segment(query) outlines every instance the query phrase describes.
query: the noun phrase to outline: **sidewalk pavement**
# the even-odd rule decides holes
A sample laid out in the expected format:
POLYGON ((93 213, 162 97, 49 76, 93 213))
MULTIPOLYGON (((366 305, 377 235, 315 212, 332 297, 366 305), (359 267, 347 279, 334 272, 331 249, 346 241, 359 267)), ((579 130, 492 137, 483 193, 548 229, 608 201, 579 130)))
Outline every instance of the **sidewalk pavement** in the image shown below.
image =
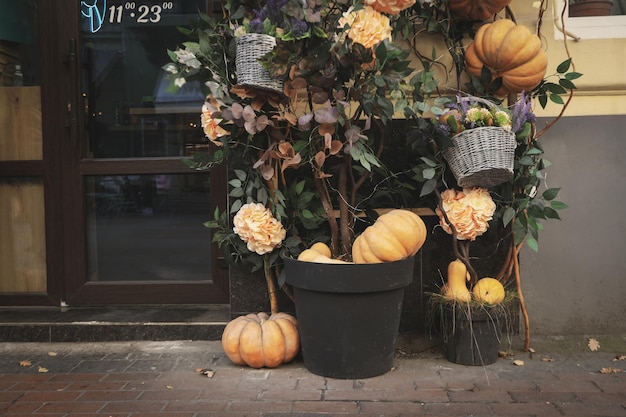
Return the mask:
POLYGON ((585 336, 572 337, 542 337, 533 339, 534 353, 522 352, 517 346, 521 341, 513 341, 514 356, 500 359, 494 364, 483 367, 470 367, 453 364, 444 359, 433 340, 403 338, 400 342, 393 370, 381 376, 356 380, 344 380, 321 377, 307 371, 300 358, 276 369, 253 369, 234 365, 226 358, 218 341, 133 342, 44 344, 40 343, 0 343, 0 416, 93 417, 225 417, 434 416, 626 416, 626 371, 626 359, 626 336, 597 337, 601 347, 596 351, 590 351, 585 336))

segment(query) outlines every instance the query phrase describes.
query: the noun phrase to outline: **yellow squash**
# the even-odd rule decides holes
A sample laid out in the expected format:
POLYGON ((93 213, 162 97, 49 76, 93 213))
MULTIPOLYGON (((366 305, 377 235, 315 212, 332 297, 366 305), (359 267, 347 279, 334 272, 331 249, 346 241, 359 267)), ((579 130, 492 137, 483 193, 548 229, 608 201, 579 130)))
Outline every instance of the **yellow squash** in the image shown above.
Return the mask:
POLYGON ((464 263, 458 259, 451 262, 448 266, 447 273, 448 271, 447 282, 442 288, 442 292, 445 298, 455 301, 466 303, 471 301, 471 294, 467 287, 466 283, 469 279, 469 275, 466 267, 464 263))
POLYGON ((329 247, 325 244, 321 242, 317 242, 310 247, 301 252, 297 259, 300 261, 322 263, 328 263, 345 264, 349 262, 337 259, 331 259, 331 251, 329 247))
POLYGON ((486 277, 479 280, 473 287, 472 292, 476 300, 482 303, 493 305, 503 302, 505 298, 505 290, 501 282, 496 279, 490 277, 486 277))

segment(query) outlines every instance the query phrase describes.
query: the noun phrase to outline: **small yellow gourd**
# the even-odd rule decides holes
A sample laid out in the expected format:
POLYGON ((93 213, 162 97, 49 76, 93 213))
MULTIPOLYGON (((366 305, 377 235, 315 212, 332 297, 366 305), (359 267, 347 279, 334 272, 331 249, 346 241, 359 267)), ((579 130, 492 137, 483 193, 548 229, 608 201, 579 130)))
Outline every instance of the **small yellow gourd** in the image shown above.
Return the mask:
POLYGON ((331 258, 331 251, 329 247, 325 244, 321 242, 317 242, 310 247, 301 252, 297 259, 300 261, 321 263, 325 263, 344 264, 349 263, 342 260, 336 259, 331 258))
POLYGON ((472 292, 477 301, 491 305, 499 304, 505 300, 505 290, 501 282, 496 279, 490 277, 486 277, 479 280, 473 287, 472 292))
POLYGON ((313 244, 310 248, 306 249, 300 253, 297 259, 301 261, 311 261, 315 258, 320 255, 320 254, 330 258, 331 256, 331 251, 329 247, 325 244, 321 242, 318 242, 313 244))
POLYGON ((332 254, 330 249, 329 246, 322 242, 315 242, 310 248, 310 249, 328 257, 331 257, 332 254))
POLYGON ((312 258, 309 262, 323 263, 332 264, 347 264, 350 263, 339 259, 334 259, 329 257, 322 254, 318 254, 316 257, 312 258))
POLYGON ((467 287, 466 283, 469 279, 469 275, 466 267, 464 263, 458 259, 451 262, 448 266, 448 271, 447 284, 443 285, 442 292, 445 298, 459 302, 467 303, 467 302, 471 301, 471 294, 467 287))

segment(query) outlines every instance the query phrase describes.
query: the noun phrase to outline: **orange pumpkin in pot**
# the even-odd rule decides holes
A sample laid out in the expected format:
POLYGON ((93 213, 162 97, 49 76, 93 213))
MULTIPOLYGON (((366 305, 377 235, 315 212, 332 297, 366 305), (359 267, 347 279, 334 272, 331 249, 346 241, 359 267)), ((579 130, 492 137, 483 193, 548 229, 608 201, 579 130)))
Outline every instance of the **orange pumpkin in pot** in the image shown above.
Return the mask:
POLYGON ((427 231, 423 220, 416 214, 408 210, 396 209, 379 216, 373 225, 368 227, 355 239, 352 249, 353 262, 358 263, 376 263, 397 261, 415 255, 425 242, 427 231))

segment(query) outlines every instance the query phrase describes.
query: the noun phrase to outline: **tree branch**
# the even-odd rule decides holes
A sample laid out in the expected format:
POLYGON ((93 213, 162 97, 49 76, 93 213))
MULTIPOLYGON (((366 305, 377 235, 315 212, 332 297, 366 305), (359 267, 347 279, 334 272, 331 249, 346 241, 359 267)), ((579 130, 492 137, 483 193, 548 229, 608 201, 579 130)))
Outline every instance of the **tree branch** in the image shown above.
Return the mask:
POLYGON ((274 282, 272 270, 270 263, 269 254, 265 254, 263 258, 264 266, 264 273, 266 280, 270 302, 270 309, 272 315, 279 312, 277 296, 277 291, 276 286, 274 282))
POLYGON ((314 182, 317 190, 323 207, 325 217, 329 225, 331 237, 331 250, 334 258, 339 255, 339 226, 335 217, 333 208, 325 181, 315 175, 314 182))

